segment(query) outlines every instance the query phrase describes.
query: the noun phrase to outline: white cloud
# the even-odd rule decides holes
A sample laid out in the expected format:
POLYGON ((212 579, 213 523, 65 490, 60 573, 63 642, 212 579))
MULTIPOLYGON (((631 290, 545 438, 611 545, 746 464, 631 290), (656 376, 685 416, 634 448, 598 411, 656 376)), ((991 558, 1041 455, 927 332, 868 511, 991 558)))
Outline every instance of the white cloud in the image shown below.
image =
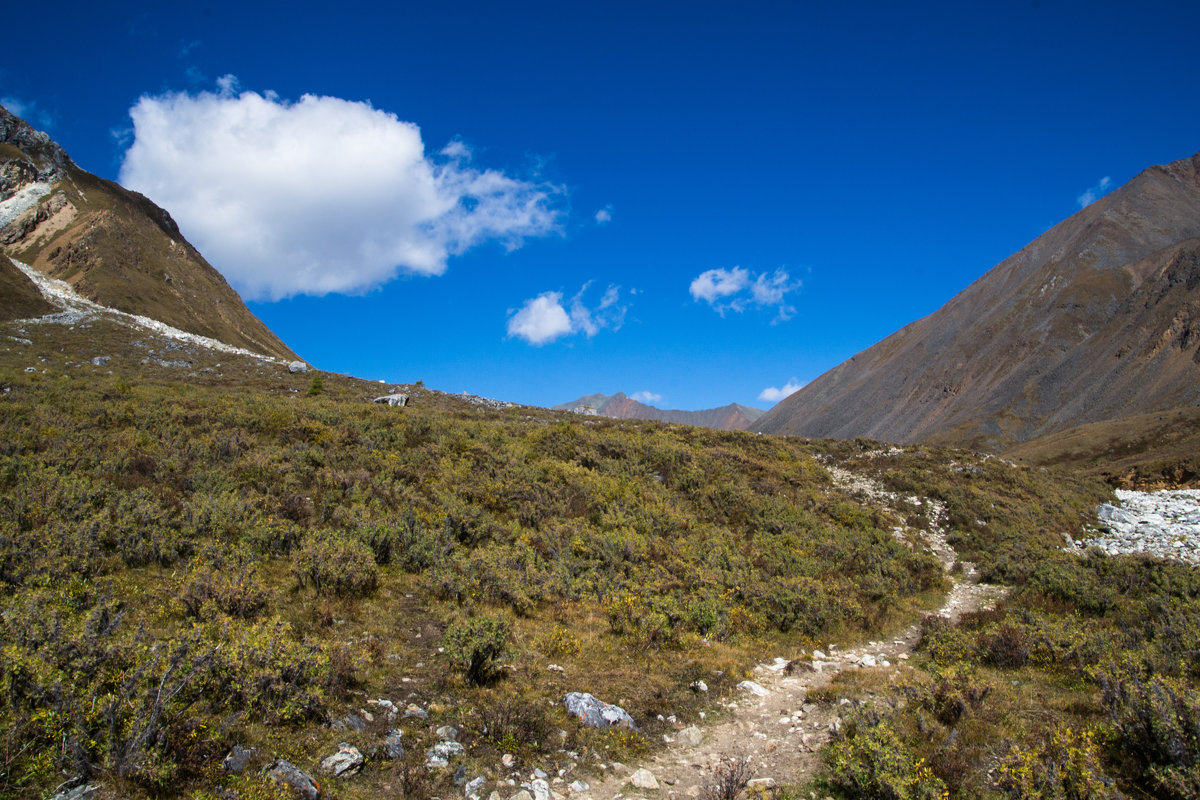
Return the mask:
POLYGON ((1112 181, 1110 176, 1104 176, 1097 184, 1087 189, 1077 197, 1077 202, 1081 208, 1085 208, 1110 191, 1112 187, 1112 181))
POLYGON ((291 103, 272 93, 240 92, 236 77, 227 75, 218 81, 219 92, 177 93, 142 97, 131 109, 135 137, 121 165, 121 182, 168 208, 188 237, 246 298, 275 300, 298 294, 359 293, 383 284, 400 274, 439 275, 445 271, 447 259, 485 241, 498 241, 511 250, 528 238, 559 231, 558 187, 470 165, 471 150, 459 140, 451 141, 434 157, 427 155, 418 126, 364 103, 308 94, 291 103))
POLYGON ((510 317, 507 328, 508 335, 524 339, 531 344, 540 346, 559 337, 572 332, 572 322, 561 302, 562 296, 561 292, 545 292, 535 298, 526 301, 524 305, 510 317))
POLYGON ((800 287, 800 281, 792 281, 788 272, 781 268, 772 273, 753 274, 739 266, 731 269, 711 269, 702 273, 691 282, 689 290, 694 300, 706 302, 723 317, 727 311, 742 312, 751 305, 761 308, 775 308, 778 314, 772 324, 788 320, 795 315, 795 308, 786 302, 786 296, 800 287))
POLYGON ((776 403, 799 390, 804 386, 794 376, 783 387, 767 387, 759 394, 758 399, 761 400, 776 403))
POLYGON ((639 391, 630 396, 633 400, 644 404, 653 405, 663 401, 663 396, 649 391, 639 391))
POLYGON ((597 224, 604 225, 612 220, 612 205, 605 206, 607 207, 602 208, 595 213, 595 219, 597 224))
POLYGON ((628 306, 620 303, 620 287, 609 285, 597 306, 589 308, 584 301, 584 295, 591 285, 588 281, 565 306, 561 292, 546 292, 526 301, 520 309, 510 313, 507 330, 509 336, 523 339, 531 344, 539 346, 566 335, 583 334, 590 339, 605 328, 616 331, 622 327, 628 306))

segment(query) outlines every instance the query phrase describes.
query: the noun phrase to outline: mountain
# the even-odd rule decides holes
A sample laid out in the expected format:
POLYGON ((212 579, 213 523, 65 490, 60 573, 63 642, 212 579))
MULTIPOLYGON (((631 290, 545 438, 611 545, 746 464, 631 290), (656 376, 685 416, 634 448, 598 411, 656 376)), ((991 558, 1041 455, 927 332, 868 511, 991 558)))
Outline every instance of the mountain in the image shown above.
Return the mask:
MULTIPOLYGON (((149 317, 188 332, 260 353, 290 360, 297 356, 246 308, 239 296, 185 239, 168 213, 143 196, 82 170, 49 138, 0 106, 0 251, 51 277, 64 280, 85 298, 127 313, 149 317)), ((7 287, 12 265, 0 264, 0 286, 7 287)))
POLYGON ((1165 166, 1150 167, 1113 193, 1086 207, 992 269, 933 314, 911 324, 819 377, 766 413, 753 427, 756 431, 818 437, 868 437, 899 443, 923 441, 996 449, 1084 424, 1196 404, 1200 395, 1200 154, 1165 166))
POLYGON ((659 409, 633 400, 622 392, 611 396, 600 394, 587 395, 574 401, 553 406, 554 410, 565 410, 623 419, 643 419, 701 426, 722 430, 745 430, 764 413, 762 410, 733 403, 717 408, 697 411, 669 410, 659 409))

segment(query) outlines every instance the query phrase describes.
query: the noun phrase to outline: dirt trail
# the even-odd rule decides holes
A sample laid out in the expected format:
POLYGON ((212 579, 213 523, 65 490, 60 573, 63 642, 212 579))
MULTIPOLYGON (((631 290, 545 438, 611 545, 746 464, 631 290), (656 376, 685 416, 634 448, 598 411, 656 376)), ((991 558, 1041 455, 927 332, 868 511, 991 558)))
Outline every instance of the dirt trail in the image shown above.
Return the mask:
MULTIPOLYGON (((648 791, 629 785, 631 774, 644 767, 658 782, 657 797, 696 797, 712 777, 712 769, 725 757, 749 758, 756 779, 768 783, 797 783, 810 776, 817 765, 817 752, 838 728, 848 703, 811 703, 808 692, 827 686, 836 674, 845 669, 886 670, 895 675, 920 638, 917 624, 884 641, 872 641, 845 648, 834 646, 808 653, 791 664, 781 656, 754 668, 754 687, 739 688, 739 696, 725 706, 719 722, 677 733, 663 751, 641 763, 612 766, 606 779, 592 781, 587 791, 570 796, 575 800, 601 800, 644 797, 648 791)), ((941 526, 945 511, 935 503, 930 517, 936 522, 924 531, 895 530, 898 537, 905 538, 915 534, 917 540, 940 560, 954 583, 939 613, 956 621, 962 613, 990 607, 1006 592, 1003 587, 979 583, 976 570, 968 562, 951 571, 958 559, 941 526)), ((876 505, 889 507, 897 498, 864 477, 827 465, 838 487, 876 505)), ((556 793, 568 794, 566 786, 554 786, 556 793)))

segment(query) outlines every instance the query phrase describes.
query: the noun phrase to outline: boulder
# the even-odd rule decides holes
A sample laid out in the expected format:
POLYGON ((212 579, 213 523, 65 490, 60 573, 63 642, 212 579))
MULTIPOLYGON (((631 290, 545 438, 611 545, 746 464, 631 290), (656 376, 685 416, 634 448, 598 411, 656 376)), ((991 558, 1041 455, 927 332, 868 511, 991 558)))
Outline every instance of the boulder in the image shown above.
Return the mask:
POLYGON ((249 762, 256 751, 252 748, 244 748, 239 745, 235 745, 224 758, 222 762, 222 768, 227 772, 238 774, 245 770, 249 762))
POLYGON ((111 359, 111 357, 105 356, 98 356, 91 359, 90 364, 97 366, 107 366, 111 359))
POLYGON ((467 782, 464 787, 464 795, 469 797, 470 796, 481 790, 486 783, 486 778, 482 776, 477 776, 477 777, 467 782))
POLYGON ((318 785, 309 775, 285 760, 277 760, 266 771, 267 776, 273 781, 279 784, 289 786, 304 800, 319 800, 320 792, 318 785))
POLYGON ((289 372, 293 374, 300 374, 307 373, 309 369, 308 365, 301 361, 296 360, 289 363, 288 368, 289 372))
POLYGON ((564 698, 564 704, 568 713, 576 717, 582 724, 599 728, 621 726, 635 731, 637 727, 631 716, 621 707, 603 702, 588 693, 573 692, 567 694, 564 698))
POLYGON ((321 764, 321 769, 339 778, 352 776, 359 771, 365 760, 361 752, 356 748, 346 743, 340 743, 338 752, 324 759, 321 764))
POLYGON ((738 683, 737 688, 760 697, 765 697, 770 695, 771 693, 768 689, 753 681, 746 680, 738 683))
POLYGON ((436 735, 443 741, 452 742, 456 742, 458 737, 458 730, 451 726, 441 726, 436 731, 436 735))
POLYGON ((703 734, 701 730, 695 726, 691 726, 679 731, 676 737, 679 743, 692 747, 699 746, 703 740, 703 734))
POLYGON ((374 398, 373 403, 386 404, 391 407, 405 407, 410 396, 400 393, 394 393, 374 398))
POLYGON ((551 800, 551 793, 548 782, 541 778, 531 781, 530 785, 533 795, 533 800, 551 800))

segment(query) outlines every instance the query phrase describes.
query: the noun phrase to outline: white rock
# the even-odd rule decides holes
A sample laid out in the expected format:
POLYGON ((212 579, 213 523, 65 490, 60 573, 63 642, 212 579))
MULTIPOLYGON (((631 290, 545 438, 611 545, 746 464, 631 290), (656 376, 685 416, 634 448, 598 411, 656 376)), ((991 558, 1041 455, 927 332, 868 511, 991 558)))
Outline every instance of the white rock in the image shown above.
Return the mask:
POLYGON ((703 740, 703 734, 701 730, 695 726, 690 726, 677 733, 677 740, 682 744, 692 747, 699 746, 703 740))
POLYGON ((753 681, 746 680, 738 683, 737 688, 760 697, 770 696, 771 692, 759 684, 753 681))
POLYGON ((641 768, 634 772, 631 776, 628 782, 636 788, 646 790, 657 790, 659 786, 658 782, 654 775, 647 769, 641 768))

